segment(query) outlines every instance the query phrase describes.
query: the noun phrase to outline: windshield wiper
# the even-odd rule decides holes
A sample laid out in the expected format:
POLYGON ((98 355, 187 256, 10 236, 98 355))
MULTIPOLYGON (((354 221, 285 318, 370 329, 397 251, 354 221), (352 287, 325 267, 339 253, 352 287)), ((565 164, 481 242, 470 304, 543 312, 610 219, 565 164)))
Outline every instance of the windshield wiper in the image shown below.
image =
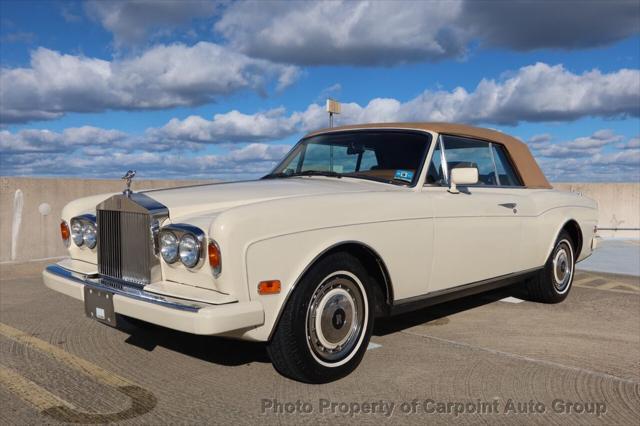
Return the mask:
POLYGON ((285 178, 294 176, 294 174, 290 173, 280 172, 276 172, 278 173, 271 173, 264 176, 260 179, 266 179, 281 178, 285 178))
POLYGON ((306 170, 298 173, 295 173, 294 176, 321 176, 332 177, 341 178, 342 174, 334 171, 330 171, 310 170, 306 170))
POLYGON ((282 172, 272 173, 265 176, 261 179, 286 178, 292 177, 307 176, 321 176, 341 178, 343 175, 340 173, 332 171, 307 170, 301 172, 295 173, 290 173, 282 172))

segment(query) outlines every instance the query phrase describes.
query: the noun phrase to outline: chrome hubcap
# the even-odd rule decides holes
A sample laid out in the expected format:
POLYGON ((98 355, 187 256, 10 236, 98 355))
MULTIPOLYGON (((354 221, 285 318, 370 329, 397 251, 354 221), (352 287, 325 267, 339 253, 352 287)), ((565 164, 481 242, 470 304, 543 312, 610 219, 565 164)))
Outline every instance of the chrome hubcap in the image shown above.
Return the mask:
POLYGON ((341 275, 337 275, 327 279, 316 289, 311 299, 307 314, 307 336, 311 350, 320 358, 327 361, 338 361, 348 355, 355 345, 363 329, 364 317, 364 309, 363 296, 357 284, 349 277, 341 275))
POLYGON ((556 252, 553 259, 553 263, 554 285, 557 291, 562 292, 566 289, 570 282, 572 274, 573 263, 571 251, 567 244, 562 242, 556 252))

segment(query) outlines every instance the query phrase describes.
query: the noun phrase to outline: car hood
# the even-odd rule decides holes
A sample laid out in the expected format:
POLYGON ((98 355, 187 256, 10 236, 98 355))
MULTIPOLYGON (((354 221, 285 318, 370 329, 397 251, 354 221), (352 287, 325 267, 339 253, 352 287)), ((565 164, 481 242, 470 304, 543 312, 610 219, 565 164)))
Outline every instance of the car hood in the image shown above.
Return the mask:
POLYGON ((377 191, 398 190, 402 188, 386 184, 349 178, 305 177, 292 177, 294 178, 270 179, 241 182, 212 184, 143 191, 147 195, 167 207, 173 219, 187 215, 192 215, 207 211, 211 212, 224 210, 239 206, 277 199, 318 195, 377 191))

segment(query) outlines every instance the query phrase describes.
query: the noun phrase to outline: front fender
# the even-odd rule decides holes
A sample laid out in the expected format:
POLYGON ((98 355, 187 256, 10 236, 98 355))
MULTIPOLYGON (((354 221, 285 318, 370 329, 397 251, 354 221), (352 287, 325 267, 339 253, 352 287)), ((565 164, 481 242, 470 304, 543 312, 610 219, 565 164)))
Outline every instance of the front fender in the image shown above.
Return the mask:
POLYGON ((377 254, 384 263, 393 284, 391 290, 397 299, 419 295, 426 292, 431 271, 432 249, 432 219, 391 221, 322 229, 280 236, 252 243, 247 247, 246 256, 248 292, 250 300, 258 300, 265 308, 265 322, 263 326, 249 331, 241 337, 256 340, 267 341, 286 302, 309 267, 325 253, 338 245, 349 243, 357 243, 377 254), (266 280, 281 280, 282 290, 278 295, 258 295, 258 283, 266 280))

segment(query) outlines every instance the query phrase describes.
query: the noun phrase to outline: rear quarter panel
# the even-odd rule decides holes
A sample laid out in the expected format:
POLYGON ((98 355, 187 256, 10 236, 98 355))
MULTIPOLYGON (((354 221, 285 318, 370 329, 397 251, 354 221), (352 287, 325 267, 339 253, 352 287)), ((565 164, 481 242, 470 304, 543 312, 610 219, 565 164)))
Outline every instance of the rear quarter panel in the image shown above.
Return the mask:
POLYGON ((540 267, 544 264, 552 251, 557 237, 564 226, 570 221, 576 221, 582 234, 582 244, 578 261, 582 260, 591 254, 591 241, 594 236, 594 229, 597 224, 598 218, 597 205, 595 201, 575 193, 552 190, 537 190, 531 192, 530 196, 535 210, 535 216, 526 222, 523 234, 523 262, 528 268, 540 267))

